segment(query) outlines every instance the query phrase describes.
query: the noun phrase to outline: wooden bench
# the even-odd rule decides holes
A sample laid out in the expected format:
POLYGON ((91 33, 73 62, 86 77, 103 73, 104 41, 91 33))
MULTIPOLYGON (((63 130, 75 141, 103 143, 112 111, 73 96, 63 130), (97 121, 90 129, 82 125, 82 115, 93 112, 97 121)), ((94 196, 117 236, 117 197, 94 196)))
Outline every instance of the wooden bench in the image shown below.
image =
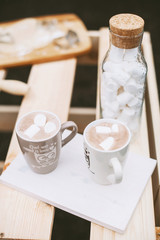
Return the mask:
MULTIPOLYGON (((92 40, 93 46, 92 50, 88 55, 75 59, 46 63, 32 66, 28 82, 30 86, 30 90, 24 98, 20 107, 16 106, 8 107, 0 106, 0 129, 11 129, 15 122, 17 115, 20 116, 26 112, 36 109, 42 109, 52 111, 58 115, 62 122, 66 121, 68 118, 74 120, 78 124, 80 132, 82 132, 87 123, 99 117, 99 93, 97 96, 97 109, 70 108, 70 105, 76 67, 76 64, 97 64, 97 51, 98 53, 98 76, 97 93, 99 88, 100 70, 101 61, 108 46, 108 30, 104 28, 99 31, 90 31, 89 34, 92 40), (10 120, 4 121, 8 115, 10 120)), ((50 239, 54 220, 54 207, 27 196, 21 193, 0 184, 0 239, 50 239)), ((132 218, 126 231, 123 235, 97 225, 91 222, 90 240, 151 240, 156 239, 155 230, 154 205, 157 212, 156 219, 156 223, 159 223, 159 184, 158 165, 152 179, 148 181, 146 188, 137 206, 132 218), (152 191, 152 181, 153 183, 153 194, 152 191)), ((160 125, 159 104, 151 43, 149 33, 144 32, 143 48, 144 54, 149 68, 148 75, 148 79, 146 95, 146 100, 144 104, 140 131, 139 136, 136 141, 132 146, 132 150, 142 154, 156 158, 159 166, 160 149, 159 151, 160 141, 159 142, 160 125)), ((14 131, 4 167, 4 170, 8 165, 16 156, 20 152, 14 131)), ((1 78, 5 75, 5 71, 1 71, 1 78)))

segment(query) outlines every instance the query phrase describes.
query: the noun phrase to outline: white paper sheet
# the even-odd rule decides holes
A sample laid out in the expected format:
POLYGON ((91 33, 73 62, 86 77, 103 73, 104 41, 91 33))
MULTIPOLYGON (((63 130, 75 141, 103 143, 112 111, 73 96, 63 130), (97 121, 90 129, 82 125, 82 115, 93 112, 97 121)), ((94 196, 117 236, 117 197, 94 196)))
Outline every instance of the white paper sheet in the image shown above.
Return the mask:
POLYGON ((3 173, 0 178, 0 182, 8 185, 29 195, 66 211, 120 233, 124 232, 137 204, 141 196, 149 178, 154 170, 156 164, 155 160, 129 152, 127 162, 125 167, 123 180, 120 184, 105 186, 94 183, 91 178, 85 160, 83 149, 83 137, 78 133, 75 138, 62 149, 59 163, 57 168, 52 172, 48 174, 37 174, 33 172, 30 169, 23 158, 22 154, 19 154, 15 160, 11 164, 3 173))

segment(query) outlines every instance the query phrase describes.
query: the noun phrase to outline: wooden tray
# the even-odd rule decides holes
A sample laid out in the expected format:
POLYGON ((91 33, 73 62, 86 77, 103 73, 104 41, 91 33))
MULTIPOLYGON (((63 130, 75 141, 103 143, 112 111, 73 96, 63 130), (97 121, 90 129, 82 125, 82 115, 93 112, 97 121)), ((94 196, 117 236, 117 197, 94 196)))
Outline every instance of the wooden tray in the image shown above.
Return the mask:
MULTIPOLYGON (((0 68, 5 68, 18 66, 22 65, 33 64, 50 61, 65 59, 87 53, 91 48, 91 42, 89 37, 88 36, 87 30, 84 24, 81 19, 77 16, 73 14, 62 14, 60 15, 51 15, 47 16, 35 17, 34 19, 42 21, 55 20, 53 19, 58 20, 58 27, 67 29, 75 31, 77 34, 79 39, 79 43, 76 46, 65 49, 66 48, 59 48, 55 45, 54 41, 43 48, 35 49, 29 53, 25 55, 21 56, 19 56, 11 54, 1 54, 0 59, 0 68)), ((17 20, 17 21, 8 22, 0 24, 0 27, 7 27, 14 23, 16 23, 21 20, 17 20)), ((23 20, 25 19, 20 19, 23 20)))

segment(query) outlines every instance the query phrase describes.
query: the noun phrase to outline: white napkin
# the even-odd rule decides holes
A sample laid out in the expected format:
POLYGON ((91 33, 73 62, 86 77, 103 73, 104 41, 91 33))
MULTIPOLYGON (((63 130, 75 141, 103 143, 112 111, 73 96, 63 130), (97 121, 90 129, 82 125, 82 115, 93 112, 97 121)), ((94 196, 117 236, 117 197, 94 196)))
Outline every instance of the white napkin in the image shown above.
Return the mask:
POLYGON ((124 171, 123 181, 119 184, 111 185, 99 185, 91 180, 85 159, 83 149, 83 135, 77 134, 75 138, 65 146, 62 149, 58 167, 52 172, 48 174, 36 174, 30 169, 20 153, 7 169, 3 173, 0 178, 0 182, 8 185, 31 196, 78 216, 123 234, 130 219, 148 181, 156 165, 156 161, 152 159, 129 152, 126 165, 124 171))

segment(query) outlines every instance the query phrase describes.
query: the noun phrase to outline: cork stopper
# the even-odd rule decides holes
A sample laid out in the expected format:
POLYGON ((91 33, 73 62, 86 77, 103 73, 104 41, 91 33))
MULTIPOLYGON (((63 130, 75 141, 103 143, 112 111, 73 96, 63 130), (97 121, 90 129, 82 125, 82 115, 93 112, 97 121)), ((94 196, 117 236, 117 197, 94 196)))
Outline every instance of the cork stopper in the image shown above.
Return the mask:
POLYGON ((112 40, 112 44, 116 46, 116 47, 128 49, 136 47, 140 44, 142 38, 144 26, 144 20, 140 17, 136 15, 132 14, 119 14, 112 17, 111 18, 109 22, 112 40))

